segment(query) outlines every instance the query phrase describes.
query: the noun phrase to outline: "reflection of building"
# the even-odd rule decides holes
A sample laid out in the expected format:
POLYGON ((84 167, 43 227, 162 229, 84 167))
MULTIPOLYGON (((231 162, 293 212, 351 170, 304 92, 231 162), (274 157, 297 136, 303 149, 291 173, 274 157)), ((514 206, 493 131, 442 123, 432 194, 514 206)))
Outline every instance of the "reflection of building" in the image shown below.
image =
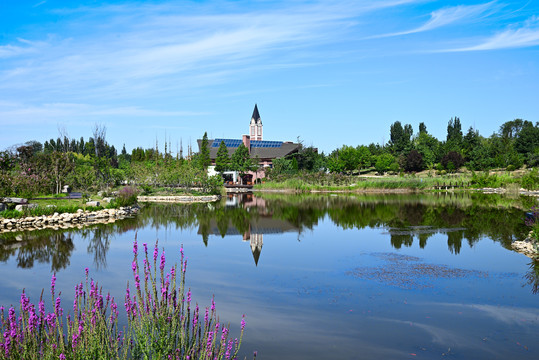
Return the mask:
MULTIPOLYGON (((249 126, 249 135, 243 135, 241 139, 228 139, 220 138, 208 140, 208 146, 210 150, 210 158, 213 164, 208 169, 208 175, 215 175, 214 167, 218 149, 222 141, 224 142, 227 147, 229 158, 236 151, 242 143, 247 148, 252 159, 257 159, 259 166, 259 170, 249 172, 246 180, 249 182, 265 177, 264 168, 273 166, 273 160, 277 158, 282 158, 288 155, 296 153, 299 151, 301 145, 297 143, 281 141, 269 141, 263 140, 263 128, 257 105, 255 105, 249 126)), ((197 142, 200 150, 202 140, 198 138, 197 142)))
MULTIPOLYGON (((219 223, 216 219, 211 219, 208 228, 209 234, 225 237, 226 236, 237 236, 241 235, 244 241, 249 241, 255 263, 257 266, 263 244, 263 236, 269 234, 281 234, 287 232, 296 232, 300 230, 290 222, 274 218, 270 216, 261 216, 255 219, 251 219, 246 222, 244 228, 240 230, 237 226, 232 223, 232 220, 228 219, 226 224, 219 223)), ((198 234, 203 235, 204 231, 201 225, 198 230, 198 234)))

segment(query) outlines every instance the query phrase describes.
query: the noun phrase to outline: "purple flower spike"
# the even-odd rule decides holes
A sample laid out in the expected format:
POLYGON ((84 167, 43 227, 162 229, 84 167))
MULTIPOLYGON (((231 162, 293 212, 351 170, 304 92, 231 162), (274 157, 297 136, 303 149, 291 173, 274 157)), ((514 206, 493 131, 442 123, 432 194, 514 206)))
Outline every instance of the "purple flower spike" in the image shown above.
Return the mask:
POLYGON ((164 248, 161 256, 160 269, 162 271, 163 271, 165 266, 165 251, 164 248))
POLYGON ((158 255, 158 246, 157 242, 156 242, 154 250, 153 259, 154 257, 154 263, 157 259, 158 255))
POLYGON ((245 315, 242 316, 241 325, 241 330, 243 331, 245 327, 246 323, 245 322, 245 315))
POLYGON ((138 253, 138 247, 136 238, 133 245, 133 252, 136 257, 138 253))
POLYGON ((55 292, 55 289, 56 277, 54 272, 51 278, 51 293, 54 299, 55 292))

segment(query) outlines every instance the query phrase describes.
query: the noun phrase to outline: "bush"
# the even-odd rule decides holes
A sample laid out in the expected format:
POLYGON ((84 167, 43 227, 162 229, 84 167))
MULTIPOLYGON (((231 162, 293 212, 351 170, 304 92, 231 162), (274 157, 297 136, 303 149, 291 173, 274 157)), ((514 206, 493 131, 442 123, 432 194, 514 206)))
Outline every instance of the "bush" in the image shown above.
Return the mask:
POLYGON ((526 189, 531 190, 539 189, 539 170, 537 169, 532 169, 531 171, 522 176, 521 181, 521 186, 526 189))
POLYGON ((423 156, 416 150, 412 150, 407 156, 405 162, 404 167, 407 172, 417 172, 423 170, 424 166, 423 165, 423 156))
POLYGON ((135 188, 130 186, 126 186, 119 191, 117 196, 116 199, 116 204, 119 206, 130 206, 136 204, 138 195, 138 190, 135 188))
POLYGON ((459 168, 463 166, 464 162, 464 160, 460 153, 454 151, 450 151, 442 158, 441 163, 444 168, 450 172, 452 172, 459 169, 459 168))

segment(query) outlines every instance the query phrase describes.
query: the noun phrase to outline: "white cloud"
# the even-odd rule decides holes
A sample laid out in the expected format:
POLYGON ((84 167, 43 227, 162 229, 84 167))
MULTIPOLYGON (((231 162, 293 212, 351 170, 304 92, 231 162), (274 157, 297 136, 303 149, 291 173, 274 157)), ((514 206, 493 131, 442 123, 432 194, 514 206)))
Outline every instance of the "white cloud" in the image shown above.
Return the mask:
POLYGON ((502 49, 513 48, 531 47, 539 45, 539 19, 536 17, 532 17, 521 26, 516 28, 510 28, 496 34, 477 45, 462 48, 445 50, 449 52, 468 51, 478 51, 502 49))
POLYGON ((461 5, 437 10, 430 13, 430 19, 422 25, 413 29, 392 33, 373 36, 372 38, 378 38, 399 36, 423 32, 432 30, 449 25, 460 22, 464 20, 487 16, 491 13, 496 4, 495 0, 487 3, 476 5, 461 5))
POLYGON ((298 63, 321 61, 331 54, 308 52, 317 45, 342 41, 350 27, 355 25, 357 16, 377 9, 409 3, 414 1, 403 1, 346 2, 338 1, 315 4, 293 3, 286 8, 257 10, 228 9, 228 14, 201 13, 186 14, 185 7, 167 4, 153 5, 118 5, 95 8, 79 8, 67 11, 70 21, 59 28, 70 28, 69 34, 55 33, 52 27, 47 38, 34 45, 28 44, 28 49, 39 49, 30 59, 17 57, 29 50, 11 44, 0 47, 0 59, 9 57, 11 61, 0 67, 0 91, 25 92, 31 89, 41 94, 60 94, 78 101, 77 97, 114 98, 130 98, 144 96, 158 96, 166 92, 197 88, 221 82, 255 65, 293 66, 298 63))

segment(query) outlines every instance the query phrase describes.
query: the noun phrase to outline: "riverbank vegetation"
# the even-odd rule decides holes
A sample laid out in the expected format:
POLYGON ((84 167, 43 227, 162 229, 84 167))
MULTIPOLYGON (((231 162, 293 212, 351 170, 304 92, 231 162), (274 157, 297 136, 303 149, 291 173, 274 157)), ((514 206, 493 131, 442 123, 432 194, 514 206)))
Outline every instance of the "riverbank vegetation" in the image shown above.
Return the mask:
POLYGON ((4 336, 0 339, 0 359, 185 359, 235 359, 241 345, 245 323, 242 317, 240 338, 230 339, 230 329, 228 325, 220 323, 216 313, 214 300, 203 310, 196 304, 192 304, 190 289, 186 291, 185 280, 187 263, 182 248, 179 268, 176 264, 167 271, 164 249, 159 257, 157 241, 152 256, 148 254, 148 245, 144 243, 143 261, 138 261, 138 245, 136 239, 133 248, 134 258, 132 263, 133 289, 127 284, 124 306, 118 306, 118 301, 109 294, 105 295, 86 269, 85 281, 75 285, 75 297, 72 313, 62 307, 60 294, 56 294, 56 275, 52 276, 50 288, 51 310, 47 313, 43 292, 38 303, 31 303, 23 289, 18 313, 13 305, 8 310, 0 306, 0 328, 4 336), (120 313, 118 307, 126 309, 127 327, 120 327, 120 313))
MULTIPOLYGON (((410 124, 392 123, 389 140, 386 144, 344 145, 325 155, 312 146, 301 146, 299 151, 284 158, 274 159, 272 167, 264 169, 266 173, 264 188, 306 190, 381 189, 424 189, 442 185, 465 187, 522 187, 529 190, 539 190, 539 124, 520 119, 509 121, 501 125, 498 132, 486 137, 471 127, 464 133, 459 117, 449 119, 446 139, 440 140, 428 133, 425 123, 420 123, 416 134, 410 124)), ((66 184, 83 193, 107 192, 126 184, 136 185, 146 195, 219 194, 224 180, 219 176, 207 177, 207 168, 210 163, 207 135, 201 141, 203 151, 196 153, 190 148, 185 158, 181 149, 173 155, 170 142, 164 141, 164 151, 160 150, 157 139, 153 148, 138 147, 128 153, 124 145, 120 152, 106 141, 106 129, 97 125, 88 139, 73 139, 65 135, 44 142, 32 141, 11 148, 0 153, 0 196, 34 197, 45 194, 58 194, 66 184)), ((220 147, 216 161, 216 171, 235 170, 242 174, 257 168, 258 159, 251 159, 246 148, 242 146, 229 158, 223 142, 220 147)))
POLYGON ((159 187, 175 188, 177 192, 189 192, 193 189, 200 193, 220 193, 222 179, 215 177, 208 177, 198 154, 191 154, 186 158, 171 155, 170 144, 165 143, 164 153, 157 147, 148 149, 136 148, 129 155, 124 147, 119 154, 113 145, 108 144, 105 138, 106 130, 102 127, 96 126, 92 136, 86 141, 82 136, 79 140, 71 139, 66 135, 57 139, 50 139, 43 144, 36 141, 31 141, 0 153, 0 197, 14 196, 26 198, 61 193, 64 185, 68 185, 73 189, 88 195, 100 191, 109 192, 127 184, 136 186, 147 192, 159 187))
POLYGON ((346 145, 334 150, 326 156, 311 147, 303 148, 297 153, 275 161, 273 168, 266 172, 267 180, 260 188, 285 188, 297 190, 341 189, 398 188, 418 189, 429 188, 443 184, 454 186, 456 183, 466 187, 505 187, 517 185, 529 190, 539 190, 539 124, 519 119, 504 123, 497 132, 488 137, 481 136, 478 131, 471 127, 464 135, 461 126, 460 119, 456 117, 449 120, 446 139, 441 141, 429 134, 424 123, 419 123, 419 130, 415 135, 411 124, 402 125, 398 120, 390 126, 390 141, 386 144, 346 145))

